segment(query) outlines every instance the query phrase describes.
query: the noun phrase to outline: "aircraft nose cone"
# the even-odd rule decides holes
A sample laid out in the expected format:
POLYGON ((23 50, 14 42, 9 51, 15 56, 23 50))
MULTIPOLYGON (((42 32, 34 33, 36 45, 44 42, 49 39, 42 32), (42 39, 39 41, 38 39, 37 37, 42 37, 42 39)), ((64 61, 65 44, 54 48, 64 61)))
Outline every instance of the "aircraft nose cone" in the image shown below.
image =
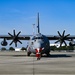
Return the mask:
POLYGON ((43 46, 43 44, 41 43, 35 43, 34 47, 35 45, 35 48, 42 48, 43 46))

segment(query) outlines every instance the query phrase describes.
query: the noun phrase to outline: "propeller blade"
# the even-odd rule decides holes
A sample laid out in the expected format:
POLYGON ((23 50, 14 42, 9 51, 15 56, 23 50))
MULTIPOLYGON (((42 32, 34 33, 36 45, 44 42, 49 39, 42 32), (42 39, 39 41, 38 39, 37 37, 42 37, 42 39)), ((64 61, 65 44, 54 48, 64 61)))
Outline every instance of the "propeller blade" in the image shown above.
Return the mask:
POLYGON ((67 39, 67 41, 72 41, 69 39, 67 39))
POLYGON ((15 42, 15 47, 17 47, 17 42, 15 42))
POLYGON ((64 41, 65 46, 67 46, 66 42, 64 41))
POLYGON ((64 29, 62 36, 64 37, 65 31, 64 29))
POLYGON ((13 41, 8 45, 12 45, 14 41, 13 41))
POLYGON ((64 37, 66 37, 70 36, 70 34, 69 34, 64 37))
POLYGON ((59 31, 58 32, 59 36, 62 37, 59 31))
POLYGON ((62 42, 60 42, 60 48, 62 46, 62 42))
POLYGON ((67 46, 67 42, 66 44, 65 40, 70 41, 72 40, 67 38, 69 37, 67 36, 70 36, 70 34, 65 35, 65 29, 61 35, 59 31, 57 31, 59 35, 59 39, 54 43, 56 43, 60 42, 60 48, 64 42, 65 46, 67 46))
POLYGON ((15 31, 16 30, 13 30, 14 36, 15 37, 16 36, 15 31))
POLYGON ((15 43, 15 47, 17 47, 17 43, 18 41, 21 45, 22 43, 19 39, 19 37, 18 37, 21 32, 22 31, 18 32, 18 33, 17 35, 14 29, 13 31, 13 35, 9 33, 7 33, 11 36, 12 40, 12 42, 8 45, 13 45, 11 44, 15 43))
POLYGON ((16 35, 18 36, 21 32, 21 31, 16 35))
POLYGON ((58 40, 54 43, 56 43, 60 42, 60 40, 58 40))
POLYGON ((21 44, 23 43, 19 40, 17 41, 21 44))
POLYGON ((13 35, 9 33, 8 33, 12 38, 13 36, 13 35))

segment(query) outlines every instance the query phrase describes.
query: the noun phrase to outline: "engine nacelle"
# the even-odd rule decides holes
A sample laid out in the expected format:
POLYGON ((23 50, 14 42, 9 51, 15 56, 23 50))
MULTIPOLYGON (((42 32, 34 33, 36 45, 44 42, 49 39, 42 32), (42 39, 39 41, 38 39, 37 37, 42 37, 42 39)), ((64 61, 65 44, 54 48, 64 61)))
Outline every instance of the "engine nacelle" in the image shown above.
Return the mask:
POLYGON ((70 41, 69 46, 75 46, 75 43, 71 43, 70 41))
POLYGON ((2 41, 1 44, 3 46, 7 46, 8 43, 6 41, 2 41))

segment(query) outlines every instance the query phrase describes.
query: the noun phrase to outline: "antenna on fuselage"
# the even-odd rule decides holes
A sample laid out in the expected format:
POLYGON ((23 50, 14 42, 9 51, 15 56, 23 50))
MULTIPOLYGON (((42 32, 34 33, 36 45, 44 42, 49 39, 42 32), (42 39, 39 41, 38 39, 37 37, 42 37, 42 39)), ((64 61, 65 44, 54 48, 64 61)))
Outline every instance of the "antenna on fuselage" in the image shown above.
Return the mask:
POLYGON ((40 33, 39 22, 39 14, 38 12, 37 19, 37 33, 40 33))

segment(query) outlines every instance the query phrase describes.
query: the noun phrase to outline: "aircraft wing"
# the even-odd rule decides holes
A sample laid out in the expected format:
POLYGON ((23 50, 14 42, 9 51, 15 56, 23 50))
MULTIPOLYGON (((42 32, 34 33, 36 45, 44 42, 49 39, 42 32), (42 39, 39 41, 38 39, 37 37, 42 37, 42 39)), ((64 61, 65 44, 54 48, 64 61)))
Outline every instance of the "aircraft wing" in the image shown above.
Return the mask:
POLYGON ((59 41, 61 47, 64 42, 65 46, 67 46, 67 44, 65 40, 72 42, 71 41, 73 42, 73 39, 75 39, 75 36, 73 36, 69 34, 65 35, 65 29, 61 35, 59 31, 57 31, 58 33, 58 35, 53 35, 55 36, 50 35, 46 37, 50 40, 56 40, 55 44, 56 43, 58 43, 59 41))
POLYGON ((73 39, 75 39, 75 36, 69 36, 69 34, 64 36, 52 36, 51 35, 46 37, 47 37, 49 40, 56 40, 55 43, 58 43, 59 42, 60 43, 60 48, 62 45, 64 43, 66 47, 67 45, 66 41, 70 41, 71 42, 72 41, 73 42, 73 39), (65 40, 67 40, 65 41, 65 40))
MULTIPOLYGON (((17 46, 17 42, 21 43, 21 44, 23 43, 19 40, 31 40, 29 39, 33 36, 31 35, 19 35, 21 32, 22 31, 18 32, 18 34, 15 33, 15 30, 13 30, 13 35, 9 33, 8 34, 10 35, 0 35, 0 39, 4 39, 2 43, 2 45, 4 45, 5 47, 6 43, 5 45, 7 39, 8 40, 12 40, 10 44, 11 46, 13 42, 14 44, 15 42, 15 46, 17 46)), ((75 39, 75 36, 70 36, 70 34, 65 35, 65 29, 61 35, 59 31, 58 32, 59 35, 46 35, 46 37, 50 40, 58 40, 54 43, 56 43, 60 42, 60 46, 61 46, 63 42, 66 46, 67 45, 65 41, 65 40, 70 41, 73 39, 75 39)))
POLYGON ((13 42, 16 42, 20 40, 29 40, 31 35, 20 35, 21 31, 16 34, 15 30, 13 30, 13 35, 10 33, 7 34, 9 35, 0 35, 0 38, 4 39, 3 38, 7 40, 13 40, 13 42))
POLYGON ((61 35, 59 31, 57 31, 58 33, 58 35, 51 36, 53 35, 47 36, 49 40, 59 40, 63 41, 61 40, 65 41, 63 40, 75 39, 75 36, 71 36, 70 34, 65 35, 65 29, 61 35))
MULTIPOLYGON (((46 37, 50 40, 57 40, 61 38, 63 38, 57 35, 53 36, 54 35, 46 35, 46 37)), ((64 40, 72 39, 75 39, 75 36, 73 35, 71 36, 66 37, 64 38, 63 36, 64 40)))
POLYGON ((30 40, 31 35, 18 35, 20 34, 19 32, 16 36, 16 34, 12 35, 9 33, 9 35, 0 35, 0 39, 4 39, 3 40, 1 43, 2 46, 6 46, 7 45, 7 41, 5 40, 12 40, 10 44, 8 45, 13 45, 11 44, 15 43, 15 47, 17 47, 17 43, 18 41, 21 45, 23 43, 19 40, 30 40))
POLYGON ((55 40, 59 39, 59 36, 47 35, 45 36, 50 40, 55 40))
MULTIPOLYGON (((17 39, 22 40, 30 40, 30 37, 33 35, 21 35, 17 37, 17 39)), ((5 38, 7 40, 11 40, 15 37, 14 36, 12 37, 8 35, 0 35, 0 38, 3 39, 5 38)))

